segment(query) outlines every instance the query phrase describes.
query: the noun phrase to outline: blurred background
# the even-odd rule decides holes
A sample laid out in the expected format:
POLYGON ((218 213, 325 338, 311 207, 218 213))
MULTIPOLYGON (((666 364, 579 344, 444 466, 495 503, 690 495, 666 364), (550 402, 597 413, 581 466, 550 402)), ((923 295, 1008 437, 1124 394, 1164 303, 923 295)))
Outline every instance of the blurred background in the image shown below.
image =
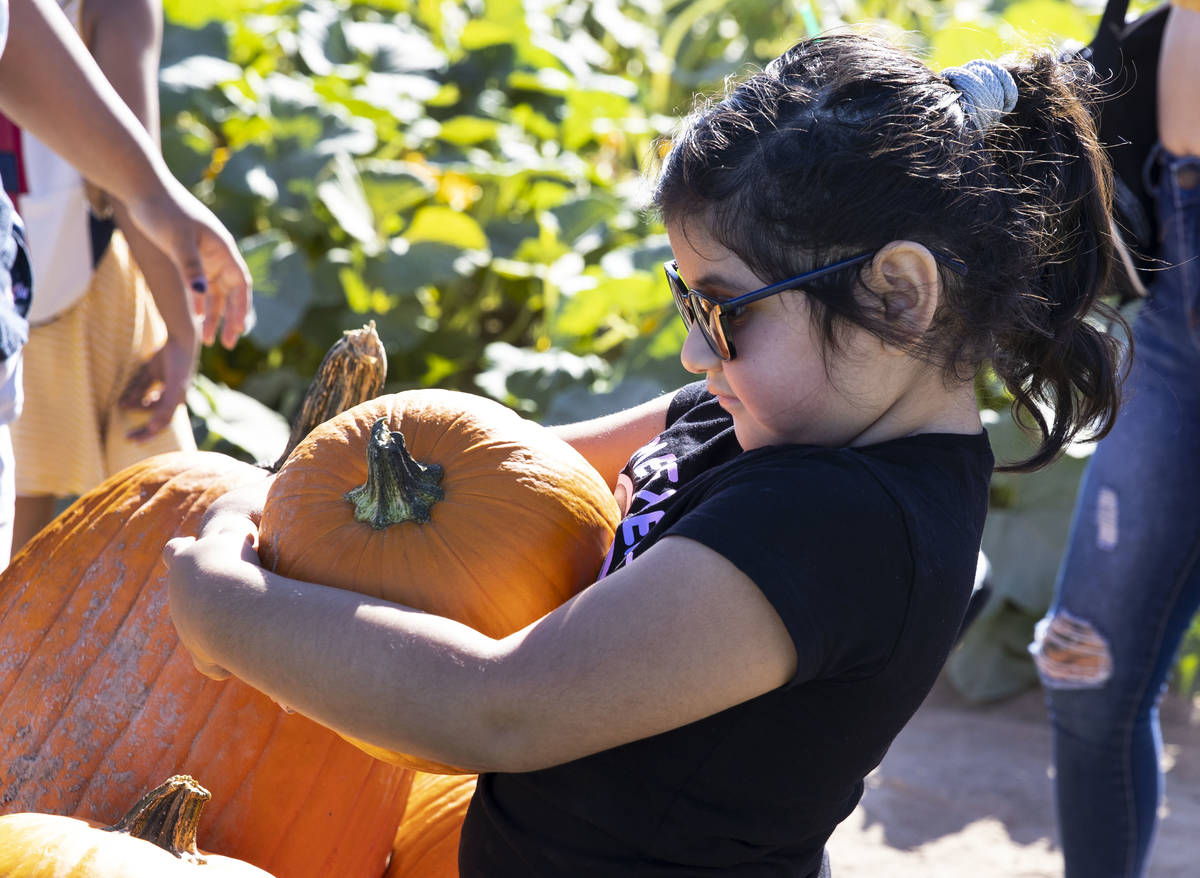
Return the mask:
MULTIPOLYGON (((762 65, 802 36, 839 28, 870 29, 919 51, 935 69, 1032 45, 1070 51, 1092 39, 1102 0, 959 0, 299 0, 164 0, 167 21, 160 75, 163 149, 169 166, 232 230, 253 273, 258 324, 233 350, 207 347, 188 403, 198 444, 255 462, 274 460, 287 439, 289 421, 322 357, 341 332, 374 320, 390 357, 387 392, 431 385, 486 394, 545 424, 583 419, 644 400, 690 380, 677 361, 683 332, 659 268, 669 252, 661 226, 639 206, 657 144, 698 96, 718 90, 723 80, 762 65)), ((984 549, 990 563, 989 599, 950 662, 948 678, 974 703, 998 702, 1038 684, 1026 646, 1048 604, 1087 445, 1039 474, 995 477, 984 549)), ((998 459, 1024 454, 1004 393, 984 374, 979 392, 998 459)), ((1200 622, 1196 623, 1174 672, 1172 697, 1196 699, 1200 622)))

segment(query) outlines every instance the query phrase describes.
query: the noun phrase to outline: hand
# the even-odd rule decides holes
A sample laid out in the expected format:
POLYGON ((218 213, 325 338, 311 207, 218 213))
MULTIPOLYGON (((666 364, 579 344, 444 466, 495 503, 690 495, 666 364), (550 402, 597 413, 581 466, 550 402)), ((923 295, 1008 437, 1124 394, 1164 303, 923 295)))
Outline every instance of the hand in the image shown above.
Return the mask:
POLYGON ((195 347, 169 337, 167 342, 146 362, 139 367, 124 388, 118 403, 122 408, 142 411, 148 414, 148 420, 143 426, 128 433, 127 438, 136 441, 145 441, 168 426, 178 406, 183 403, 194 373, 195 359, 195 347))
POLYGON ((171 618, 182 643, 190 652, 197 671, 213 679, 224 680, 232 675, 212 656, 205 635, 216 623, 210 619, 210 604, 223 600, 222 587, 229 587, 229 577, 220 575, 232 558, 258 565, 258 557, 256 549, 257 531, 253 522, 243 516, 227 513, 208 521, 199 539, 191 537, 178 537, 167 542, 161 555, 168 571, 167 584, 171 618))
POLYGON ((197 298, 193 302, 197 314, 203 313, 201 336, 204 345, 212 344, 221 325, 220 341, 224 347, 232 349, 252 319, 252 296, 249 272, 230 234, 215 216, 176 180, 168 178, 166 185, 154 194, 126 204, 130 217, 141 231, 174 263, 187 287, 198 297, 203 296, 202 304, 197 298))

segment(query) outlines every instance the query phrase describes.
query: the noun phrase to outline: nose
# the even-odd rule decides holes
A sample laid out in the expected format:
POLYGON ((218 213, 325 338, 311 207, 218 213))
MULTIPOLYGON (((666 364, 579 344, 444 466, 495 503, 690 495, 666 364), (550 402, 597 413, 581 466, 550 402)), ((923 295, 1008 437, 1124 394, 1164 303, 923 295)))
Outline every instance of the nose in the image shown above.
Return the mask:
POLYGON ((703 374, 720 368, 723 361, 714 353, 700 330, 698 323, 693 323, 688 332, 681 350, 680 358, 683 366, 687 371, 696 374, 703 374))

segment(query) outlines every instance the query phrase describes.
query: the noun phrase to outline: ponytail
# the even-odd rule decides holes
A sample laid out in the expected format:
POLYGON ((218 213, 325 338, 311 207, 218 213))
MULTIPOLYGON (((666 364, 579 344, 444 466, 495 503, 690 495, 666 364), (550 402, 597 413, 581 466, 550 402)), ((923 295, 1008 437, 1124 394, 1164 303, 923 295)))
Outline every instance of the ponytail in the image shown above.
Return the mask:
POLYGON ((1124 319, 1100 297, 1121 295, 1131 280, 1122 268, 1111 219, 1112 177, 1086 102, 1093 98, 1079 67, 1042 54, 1009 68, 1018 87, 1017 105, 996 130, 996 161, 1013 181, 1027 218, 1033 250, 1027 290, 1016 299, 1015 318, 1006 331, 998 332, 991 360, 995 372, 1013 398, 1013 415, 1017 422, 1040 437, 1039 446, 1029 458, 997 467, 1002 471, 1031 471, 1050 463, 1071 441, 1100 439, 1110 431, 1120 406, 1120 347, 1117 339, 1090 321, 1098 317, 1124 327, 1124 319))

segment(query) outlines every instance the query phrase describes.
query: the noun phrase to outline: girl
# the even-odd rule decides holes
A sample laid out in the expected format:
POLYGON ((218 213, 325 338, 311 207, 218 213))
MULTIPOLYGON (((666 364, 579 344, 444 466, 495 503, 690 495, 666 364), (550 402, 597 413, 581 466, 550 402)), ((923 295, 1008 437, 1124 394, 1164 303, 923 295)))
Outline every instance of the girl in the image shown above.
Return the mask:
POLYGON ((990 361, 1041 435, 1037 451, 1014 468, 1039 467, 1088 425, 1107 431, 1118 405, 1112 346, 1083 318, 1113 282, 1107 172, 1085 109, 1073 96, 1073 72, 1046 55, 1006 67, 982 61, 940 75, 873 39, 842 34, 803 42, 687 120, 673 142, 654 192, 676 257, 664 269, 688 331, 681 361, 704 380, 627 412, 560 430, 615 486, 627 516, 597 583, 531 626, 498 642, 447 619, 314 584, 286 580, 258 568, 254 544, 258 497, 230 495, 197 540, 174 540, 166 548, 173 619, 199 667, 214 675, 233 673, 285 703, 353 737, 482 772, 459 848, 462 875, 828 875, 824 842, 860 799, 865 778, 927 694, 955 638, 972 587, 993 461, 974 398, 973 377, 990 361))

